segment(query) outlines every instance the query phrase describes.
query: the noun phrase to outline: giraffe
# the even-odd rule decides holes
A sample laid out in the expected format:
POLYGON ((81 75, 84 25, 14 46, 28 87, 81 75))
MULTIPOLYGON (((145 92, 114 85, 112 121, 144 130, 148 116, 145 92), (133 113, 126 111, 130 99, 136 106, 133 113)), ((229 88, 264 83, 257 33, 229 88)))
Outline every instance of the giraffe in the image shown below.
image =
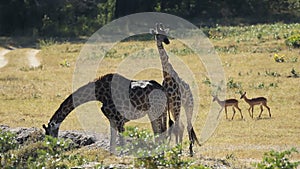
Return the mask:
MULTIPOLYGON (((81 87, 66 98, 51 118, 47 127, 44 123, 43 125, 46 135, 50 135, 57 138, 60 125, 68 115, 70 113, 77 107, 87 102, 94 101, 98 101, 102 103, 101 110, 110 122, 110 152, 115 154, 115 148, 118 133, 121 146, 124 140, 120 134, 125 131, 124 126, 126 122, 143 117, 147 114, 151 122, 152 128, 155 135, 164 133, 166 131, 167 109, 167 105, 164 89, 159 83, 153 80, 144 80, 138 81, 130 80, 116 73, 114 74, 107 74, 81 87)), ((159 141, 163 138, 161 134, 155 141, 159 141)))
POLYGON ((182 105, 185 110, 187 121, 187 129, 189 137, 190 144, 189 148, 190 156, 193 156, 193 147, 195 140, 200 147, 200 144, 193 128, 191 120, 192 120, 193 110, 194 105, 193 96, 189 85, 181 78, 180 78, 178 74, 174 69, 172 65, 169 61, 169 58, 163 46, 163 42, 168 45, 170 42, 167 36, 166 36, 168 29, 164 29, 162 24, 156 24, 156 28, 151 30, 151 34, 155 35, 158 50, 162 66, 163 74, 163 81, 162 85, 167 93, 168 101, 168 107, 170 112, 171 110, 172 115, 175 119, 174 132, 176 140, 176 143, 182 143, 183 131, 183 125, 180 119, 180 110, 182 105))

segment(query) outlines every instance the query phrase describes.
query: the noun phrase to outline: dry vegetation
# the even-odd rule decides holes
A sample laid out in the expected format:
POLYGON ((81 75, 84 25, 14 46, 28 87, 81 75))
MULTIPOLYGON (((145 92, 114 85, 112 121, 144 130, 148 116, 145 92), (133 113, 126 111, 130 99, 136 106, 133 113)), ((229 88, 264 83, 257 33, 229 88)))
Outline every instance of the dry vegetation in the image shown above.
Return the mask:
MULTIPOLYGON (((300 74, 300 58, 299 49, 288 48, 284 43, 285 37, 299 32, 300 28, 299 24, 288 25, 283 24, 259 25, 255 27, 225 27, 213 29, 209 33, 211 41, 217 50, 225 71, 227 82, 226 98, 235 98, 240 101, 239 105, 246 120, 240 120, 238 112, 233 121, 226 120, 223 111, 219 125, 213 136, 201 147, 195 147, 196 154, 195 159, 201 156, 224 158, 230 159, 239 166, 261 159, 264 152, 274 149, 283 150, 295 147, 299 150, 300 141, 299 137, 300 129, 300 92, 299 88, 300 78, 288 78, 293 69, 300 74), (261 119, 251 119, 248 113, 248 104, 239 99, 241 91, 247 91, 248 98, 260 96, 266 97, 273 117, 269 119, 266 109, 261 119), (275 55, 284 56, 284 62, 280 63, 274 60, 275 55), (229 34, 236 31, 235 35, 229 34)), ((72 79, 77 57, 84 44, 62 43, 45 43, 36 57, 43 63, 40 67, 33 69, 28 67, 23 53, 28 49, 17 49, 4 56, 9 60, 8 65, 0 69, 0 123, 14 127, 38 127, 47 122, 61 103, 72 91, 72 79)), ((140 55, 136 58, 136 63, 145 62, 149 65, 154 64, 160 64, 159 58, 154 41, 131 41, 120 43, 114 48, 115 52, 101 61, 98 71, 99 76, 116 71, 121 62, 132 53, 148 49, 145 56, 140 55)), ((177 55, 191 70, 195 76, 196 86, 198 87, 199 107, 195 124, 196 133, 200 133, 211 104, 212 104, 211 89, 207 82, 207 73, 204 67, 193 53, 183 52, 177 55)), ((153 79, 161 82, 163 78, 159 69, 148 69, 143 71, 133 73, 135 79, 153 79)), ((81 130, 82 128, 74 112, 62 123, 61 130, 81 130)), ((177 41, 173 40, 170 45, 166 47, 167 51, 186 48, 177 41)), ((254 118, 259 115, 259 106, 254 107, 254 118)), ((230 107, 227 114, 231 117, 232 113, 230 107)), ((134 122, 128 125, 141 125, 140 123, 134 122)), ((180 65, 174 65, 175 69, 180 69, 180 65)), ((300 159, 299 153, 293 158, 300 159)))

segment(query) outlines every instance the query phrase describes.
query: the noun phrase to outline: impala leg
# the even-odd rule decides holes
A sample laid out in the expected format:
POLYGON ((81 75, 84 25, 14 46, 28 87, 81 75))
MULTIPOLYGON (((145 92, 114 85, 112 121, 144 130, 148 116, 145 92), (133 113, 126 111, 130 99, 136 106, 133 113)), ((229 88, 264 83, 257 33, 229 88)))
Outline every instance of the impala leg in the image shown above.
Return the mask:
POLYGON ((228 119, 227 112, 227 107, 225 105, 225 109, 226 119, 228 119))
POLYGON ((243 116, 241 110, 238 106, 239 105, 234 106, 239 110, 241 117, 242 120, 243 118, 243 116))
POLYGON ((219 119, 221 113, 223 109, 223 107, 222 107, 219 112, 218 115, 217 119, 219 119))
POLYGON ((251 109, 251 105, 248 110, 249 114, 250 117, 253 118, 250 111, 251 109))
POLYGON ((267 105, 267 103, 262 104, 267 108, 269 113, 269 117, 271 117, 271 114, 270 109, 267 105))
POLYGON ((233 115, 231 119, 232 120, 233 120, 236 112, 234 108, 235 107, 232 107, 233 111, 233 115))
POLYGON ((258 118, 262 118, 261 117, 263 110, 263 105, 260 105, 261 112, 260 113, 258 117, 258 118))

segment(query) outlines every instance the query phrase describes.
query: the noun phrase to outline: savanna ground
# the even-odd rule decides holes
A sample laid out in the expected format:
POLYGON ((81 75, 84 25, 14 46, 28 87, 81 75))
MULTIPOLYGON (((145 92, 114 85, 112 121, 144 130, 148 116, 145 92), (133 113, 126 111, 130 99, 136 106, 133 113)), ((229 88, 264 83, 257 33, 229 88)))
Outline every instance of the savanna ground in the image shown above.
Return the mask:
MULTIPOLYGON (((226 98, 235 98, 239 100, 239 104, 244 116, 245 120, 241 120, 238 112, 233 120, 226 120, 224 110, 221 114, 221 119, 219 125, 211 138, 200 147, 196 145, 194 160, 201 157, 210 157, 228 159, 239 168, 262 159, 264 152, 274 149, 280 151, 294 147, 300 150, 300 101, 299 78, 289 77, 300 73, 300 49, 286 46, 285 39, 294 34, 300 33, 300 24, 279 24, 238 27, 218 27, 205 30, 216 50, 222 62, 227 82, 226 98), (256 119, 259 113, 259 106, 254 107, 254 119, 250 118, 247 110, 249 106, 244 100, 240 100, 240 92, 246 91, 248 98, 260 96, 266 97, 272 114, 272 118, 268 118, 267 109, 263 111, 262 119, 256 119), (284 58, 283 62, 276 61, 275 57, 284 58)), ((29 48, 15 49, 4 56, 9 61, 5 67, 0 68, 0 123, 14 127, 40 127, 47 122, 62 102, 72 91, 73 75, 77 58, 85 42, 57 42, 53 39, 39 41, 33 46, 38 46, 41 51, 36 55, 42 65, 34 69, 29 67, 24 54, 29 48)), ((198 100, 197 118, 194 122, 196 133, 200 134, 210 108, 212 101, 212 91, 205 67, 200 62, 197 56, 178 41, 171 39, 171 44, 165 47, 168 53, 172 52, 185 63, 194 74, 196 85, 198 92, 198 100)), ((118 67, 126 57, 144 50, 150 51, 150 55, 137 54, 136 63, 145 61, 149 64, 161 64, 154 40, 142 41, 132 41, 120 42, 111 50, 101 62, 97 71, 98 76, 117 71, 118 67)), ((71 113, 62 124, 60 130, 84 130, 75 113, 71 113)), ((163 77, 159 69, 148 69, 134 74, 134 79, 153 79, 161 82, 163 77)), ((28 39, 20 38, 16 39, 2 37, 0 43, 3 47, 7 45, 16 45, 24 41, 24 45, 28 39)), ((150 129, 150 126, 136 122, 127 123, 150 129)), ((106 163, 115 162, 115 157, 104 158, 106 163)), ((292 159, 299 160, 300 154, 295 154, 292 159)), ((232 116, 232 111, 229 107, 227 115, 232 116)), ((180 65, 175 63, 174 69, 180 69, 180 65)), ((108 120, 102 123, 108 125, 108 120)), ((98 104, 99 109, 102 104, 98 104)))

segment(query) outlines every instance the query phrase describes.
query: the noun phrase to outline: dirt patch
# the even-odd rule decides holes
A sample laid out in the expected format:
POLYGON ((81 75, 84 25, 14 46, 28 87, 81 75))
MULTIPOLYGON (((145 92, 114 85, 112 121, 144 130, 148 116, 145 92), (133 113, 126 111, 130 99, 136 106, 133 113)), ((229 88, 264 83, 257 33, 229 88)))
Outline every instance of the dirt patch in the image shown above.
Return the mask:
POLYGON ((7 59, 6 60, 4 56, 12 50, 4 49, 2 49, 0 52, 0 68, 4 67, 8 62, 7 59))
POLYGON ((40 50, 32 49, 28 51, 27 54, 27 58, 29 62, 29 67, 34 67, 32 68, 40 66, 40 62, 37 58, 36 56, 37 54, 40 50))

